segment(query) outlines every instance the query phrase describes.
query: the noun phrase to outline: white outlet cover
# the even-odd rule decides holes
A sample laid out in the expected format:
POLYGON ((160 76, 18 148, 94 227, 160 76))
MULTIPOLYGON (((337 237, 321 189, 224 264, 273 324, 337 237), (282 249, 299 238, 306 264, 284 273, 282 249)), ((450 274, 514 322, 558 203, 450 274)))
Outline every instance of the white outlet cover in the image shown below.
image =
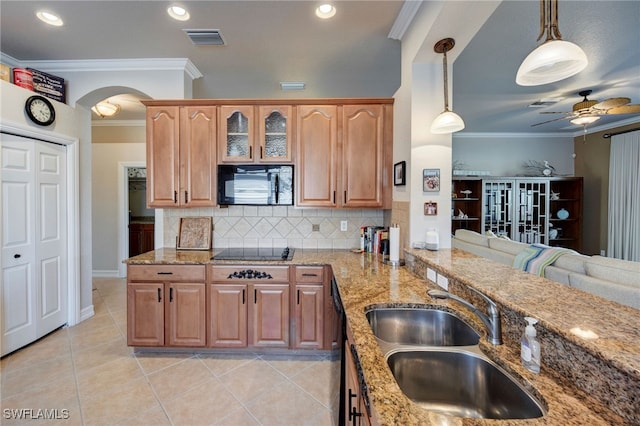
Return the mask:
POLYGON ((446 291, 448 291, 448 278, 442 275, 438 274, 437 277, 437 284, 446 291))
POLYGON ((348 221, 344 220, 340 222, 340 230, 344 232, 347 231, 348 225, 348 221))
POLYGON ((437 276, 436 271, 430 268, 427 268, 427 279, 430 281, 435 283, 437 279, 437 276))

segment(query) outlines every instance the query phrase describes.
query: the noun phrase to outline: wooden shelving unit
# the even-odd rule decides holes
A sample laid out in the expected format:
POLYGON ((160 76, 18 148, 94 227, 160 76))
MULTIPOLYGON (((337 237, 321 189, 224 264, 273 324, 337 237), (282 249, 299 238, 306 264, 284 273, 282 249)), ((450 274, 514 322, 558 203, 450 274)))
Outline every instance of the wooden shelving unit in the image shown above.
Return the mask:
POLYGON ((482 180, 479 178, 457 178, 452 180, 452 233, 454 234, 457 229, 466 229, 478 232, 481 232, 481 226, 482 204, 481 200, 482 188, 482 180))
POLYGON ((574 177, 572 178, 550 178, 550 194, 549 201, 550 223, 550 232, 549 245, 570 248, 580 252, 582 247, 583 187, 583 177, 574 177), (561 209, 565 209, 569 214, 568 219, 560 219, 557 214, 561 209), (557 231, 557 235, 551 232, 553 230, 557 231))

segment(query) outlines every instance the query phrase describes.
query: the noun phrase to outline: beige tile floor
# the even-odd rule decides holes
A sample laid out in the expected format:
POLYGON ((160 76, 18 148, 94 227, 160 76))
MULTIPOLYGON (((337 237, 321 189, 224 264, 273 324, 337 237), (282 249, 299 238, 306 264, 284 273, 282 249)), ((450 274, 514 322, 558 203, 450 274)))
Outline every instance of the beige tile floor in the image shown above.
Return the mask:
POLYGON ((1 400, 0 425, 26 424, 122 425, 337 425, 339 390, 339 362, 327 355, 311 355, 298 358, 286 356, 247 354, 164 354, 136 353, 126 345, 126 282, 120 279, 94 279, 93 299, 95 316, 73 327, 63 328, 0 360, 1 400), (35 419, 29 422, 14 418, 19 413, 35 419), (45 410, 59 420, 42 420, 45 410))

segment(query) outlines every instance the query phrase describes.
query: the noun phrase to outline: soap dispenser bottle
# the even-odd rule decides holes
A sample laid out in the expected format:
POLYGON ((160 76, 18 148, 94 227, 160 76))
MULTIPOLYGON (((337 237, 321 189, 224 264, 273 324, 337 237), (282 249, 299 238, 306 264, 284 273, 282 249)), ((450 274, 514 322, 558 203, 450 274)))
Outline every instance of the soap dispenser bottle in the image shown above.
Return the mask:
POLYGON ((521 341, 521 360, 523 365, 529 370, 535 373, 539 373, 540 371, 541 357, 540 344, 536 337, 537 333, 534 325, 538 322, 536 319, 529 317, 525 317, 525 319, 528 323, 523 334, 521 341))

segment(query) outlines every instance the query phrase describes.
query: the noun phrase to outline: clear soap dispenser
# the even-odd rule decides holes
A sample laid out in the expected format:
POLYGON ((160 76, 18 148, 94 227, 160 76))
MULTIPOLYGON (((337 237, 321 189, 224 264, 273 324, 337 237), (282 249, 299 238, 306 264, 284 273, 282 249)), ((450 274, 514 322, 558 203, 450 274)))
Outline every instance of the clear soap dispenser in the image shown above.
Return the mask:
POLYGON ((541 357, 540 344, 536 337, 537 333, 534 325, 539 321, 530 317, 524 317, 528 324, 526 327, 521 340, 521 360, 523 365, 529 370, 535 373, 539 373, 540 371, 541 357))

